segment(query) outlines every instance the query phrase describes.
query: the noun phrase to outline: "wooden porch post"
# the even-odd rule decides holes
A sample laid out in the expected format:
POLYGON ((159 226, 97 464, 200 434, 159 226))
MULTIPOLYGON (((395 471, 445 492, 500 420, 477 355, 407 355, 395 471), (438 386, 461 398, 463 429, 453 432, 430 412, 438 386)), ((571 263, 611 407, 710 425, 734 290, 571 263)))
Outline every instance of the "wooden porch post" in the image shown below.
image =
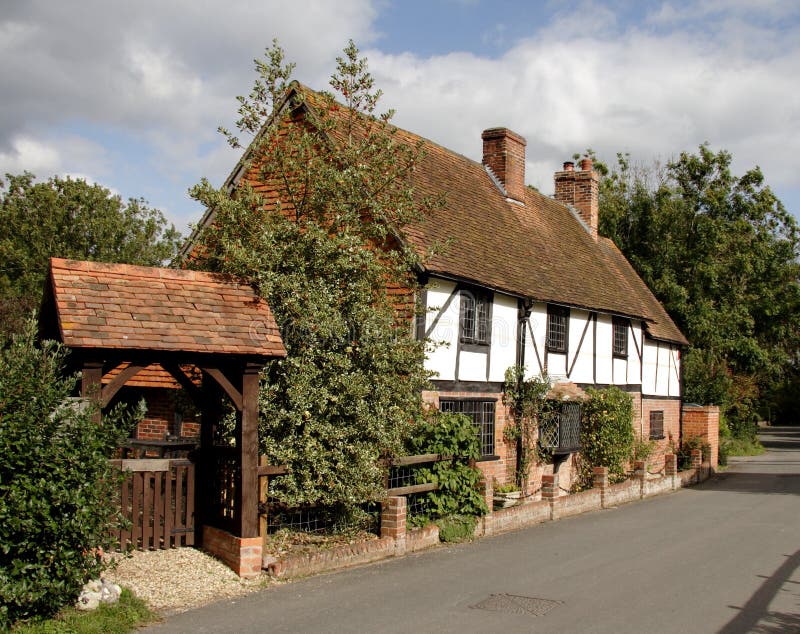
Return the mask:
POLYGON ((259 376, 262 364, 247 363, 244 368, 242 386, 242 406, 240 432, 237 442, 239 453, 241 471, 239 517, 239 536, 245 538, 258 537, 259 521, 258 511, 259 495, 258 466, 259 445, 258 432, 258 406, 259 376))
POLYGON ((103 365, 102 361, 91 360, 89 361, 84 361, 82 369, 81 392, 81 396, 95 401, 98 409, 92 417, 98 424, 101 420, 101 403, 102 387, 103 365))

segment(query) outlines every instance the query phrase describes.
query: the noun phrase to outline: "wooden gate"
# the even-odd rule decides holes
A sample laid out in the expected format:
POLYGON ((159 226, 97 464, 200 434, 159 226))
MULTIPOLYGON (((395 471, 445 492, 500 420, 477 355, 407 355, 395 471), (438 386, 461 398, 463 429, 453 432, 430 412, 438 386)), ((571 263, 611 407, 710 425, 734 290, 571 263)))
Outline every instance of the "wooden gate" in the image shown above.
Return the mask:
POLYGON ((141 550, 163 549, 195 545, 195 464, 187 459, 136 459, 116 461, 117 466, 127 472, 121 490, 120 503, 123 514, 130 523, 128 528, 117 532, 120 547, 124 550, 130 547, 141 550))

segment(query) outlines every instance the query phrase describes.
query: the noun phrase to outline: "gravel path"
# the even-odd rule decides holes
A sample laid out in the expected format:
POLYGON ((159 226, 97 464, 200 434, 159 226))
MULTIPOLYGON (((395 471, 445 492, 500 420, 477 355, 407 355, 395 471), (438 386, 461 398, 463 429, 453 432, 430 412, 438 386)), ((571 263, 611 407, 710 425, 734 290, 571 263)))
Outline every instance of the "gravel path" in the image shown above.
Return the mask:
POLYGON ((243 595, 277 582, 266 576, 250 580, 243 580, 218 560, 199 550, 192 548, 178 548, 169 550, 147 551, 135 551, 129 556, 118 555, 116 568, 105 572, 105 577, 129 589, 137 596, 145 600, 152 609, 164 614, 176 614, 221 599, 243 595))

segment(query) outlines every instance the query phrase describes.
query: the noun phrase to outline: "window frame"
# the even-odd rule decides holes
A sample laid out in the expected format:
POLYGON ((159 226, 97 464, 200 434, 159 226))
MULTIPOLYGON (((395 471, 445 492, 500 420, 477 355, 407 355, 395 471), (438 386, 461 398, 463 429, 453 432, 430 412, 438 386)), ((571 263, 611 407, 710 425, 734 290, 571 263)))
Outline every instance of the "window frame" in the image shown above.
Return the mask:
POLYGON ((649 414, 649 440, 661 440, 665 438, 664 431, 664 410, 652 410, 649 414), (657 424, 660 428, 660 435, 654 435, 654 425, 657 424))
POLYGON ((493 293, 485 289, 470 287, 464 287, 459 290, 460 306, 459 331, 459 341, 468 346, 486 347, 491 345, 493 293), (471 302, 472 308, 468 308, 471 302))
POLYGON ((480 443, 481 460, 497 459, 498 457, 495 452, 496 446, 496 416, 497 400, 485 398, 457 398, 445 397, 439 399, 439 409, 443 412, 462 414, 471 419, 480 443))
POLYGON ((569 332, 570 308, 566 307, 548 304, 547 309, 546 351, 550 353, 561 354, 567 354, 569 343, 569 332), (560 328, 562 325, 555 320, 563 319, 563 333, 559 333, 560 345, 554 345, 552 335, 555 328, 560 328))
POLYGON ((612 354, 614 358, 627 359, 629 351, 628 340, 628 331, 630 327, 630 320, 626 318, 614 316, 612 319, 612 354), (622 340, 623 344, 621 349, 617 348, 618 340, 617 335, 620 328, 624 336, 622 340))

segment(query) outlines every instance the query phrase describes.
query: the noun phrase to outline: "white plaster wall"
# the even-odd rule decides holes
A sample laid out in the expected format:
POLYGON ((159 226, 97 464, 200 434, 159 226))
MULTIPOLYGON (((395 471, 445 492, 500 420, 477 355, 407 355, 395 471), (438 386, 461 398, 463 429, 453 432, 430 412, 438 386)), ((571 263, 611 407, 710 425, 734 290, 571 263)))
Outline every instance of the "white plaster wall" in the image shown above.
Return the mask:
POLYGON ((541 303, 534 303, 528 320, 529 326, 525 339, 525 356, 526 378, 531 378, 539 376, 542 371, 545 358, 545 347, 547 314, 546 305, 541 303), (534 349, 534 342, 535 341, 536 349, 534 349))
POLYGON ((442 380, 455 380, 455 370, 459 329, 460 302, 457 293, 446 310, 439 315, 441 310, 446 304, 450 296, 455 290, 456 284, 450 281, 431 278, 427 292, 426 332, 436 322, 435 328, 431 331, 430 340, 435 343, 433 349, 428 351, 424 368, 437 374, 434 378, 442 380))
POLYGON ((629 384, 641 384, 641 361, 639 355, 642 348, 643 335, 642 322, 638 321, 632 320, 628 338, 628 360, 627 375, 629 384))
POLYGON ((669 394, 672 396, 680 396, 680 376, 681 358, 680 351, 677 347, 673 347, 670 352, 671 360, 671 370, 669 374, 670 379, 669 384, 669 394))
POLYGON ((487 354, 480 352, 469 352, 462 350, 459 357, 459 367, 457 379, 461 381, 487 381, 487 354))
POLYGON ((495 293, 492 311, 492 325, 490 371, 489 381, 500 382, 504 381, 506 369, 516 364, 517 333, 518 319, 518 303, 516 298, 499 293, 495 293))
POLYGON ((612 316, 605 314, 598 314, 597 319, 597 339, 596 380, 598 384, 614 384, 615 374, 612 370, 612 338, 613 334, 612 325, 612 316))
POLYGON ((578 383, 591 383, 595 380, 593 374, 594 351, 594 327, 588 311, 572 309, 570 313, 569 330, 568 371, 571 367, 570 381, 578 383))

